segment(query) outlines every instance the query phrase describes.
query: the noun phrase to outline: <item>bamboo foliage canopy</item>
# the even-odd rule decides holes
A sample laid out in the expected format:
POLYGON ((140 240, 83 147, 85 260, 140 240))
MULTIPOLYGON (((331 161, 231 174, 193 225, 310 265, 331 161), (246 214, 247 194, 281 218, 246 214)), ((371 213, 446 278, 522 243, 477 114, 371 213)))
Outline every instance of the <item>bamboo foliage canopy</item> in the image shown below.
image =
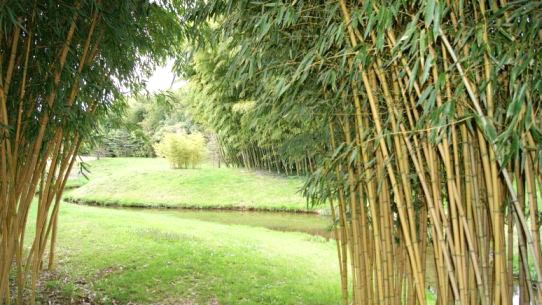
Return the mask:
MULTIPOLYGON (((538 1, 456 1, 452 0, 386 1, 223 1, 227 10, 215 32, 219 42, 213 50, 222 57, 214 65, 223 77, 214 78, 196 61, 195 79, 203 84, 202 92, 214 92, 209 101, 214 104, 211 122, 231 115, 232 103, 241 100, 255 101, 249 113, 242 118, 246 121, 223 120, 213 126, 222 136, 265 145, 283 145, 285 155, 294 153, 288 149, 293 137, 281 136, 266 142, 278 130, 286 132, 295 125, 297 135, 319 134, 318 138, 307 137, 303 144, 307 151, 317 151, 318 168, 312 170, 304 191, 313 202, 330 204, 335 225, 345 304, 426 304, 427 289, 437 294, 437 304, 511 304, 515 295, 521 304, 542 304, 542 270, 541 241, 542 203, 539 195, 542 177, 542 113, 542 3, 538 1)), ((264 149, 259 158, 266 160, 269 151, 264 149)))
POLYGON ((5 0, 0 2, 0 304, 9 304, 14 300, 19 304, 34 304, 36 283, 41 267, 53 268, 57 222, 60 198, 70 171, 74 164, 81 141, 86 139, 101 118, 122 108, 122 91, 136 91, 142 87, 144 78, 161 62, 180 53, 178 49, 186 39, 196 37, 195 32, 184 16, 187 10, 196 4, 189 1, 142 1, 138 0, 116 1, 86 0, 65 1, 5 0), (36 232, 29 236, 25 231, 26 223, 35 220, 36 232), (30 219, 29 210, 34 201, 37 207, 36 219, 30 219), (45 252, 49 257, 47 265, 43 261, 45 252), (31 293, 28 297, 24 292, 26 286, 31 293), (25 241, 30 241, 30 249, 25 241), (11 274, 15 280, 10 282, 11 274))

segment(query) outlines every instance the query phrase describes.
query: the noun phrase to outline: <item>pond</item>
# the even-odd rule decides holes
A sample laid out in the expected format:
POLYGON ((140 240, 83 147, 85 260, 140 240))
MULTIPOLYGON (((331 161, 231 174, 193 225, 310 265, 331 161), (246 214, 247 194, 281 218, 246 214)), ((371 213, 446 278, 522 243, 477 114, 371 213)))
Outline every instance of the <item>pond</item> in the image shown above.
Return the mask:
POLYGON ((149 212, 158 213, 164 213, 186 219, 194 219, 204 221, 226 224, 254 226, 266 228, 279 231, 287 231, 302 232, 327 238, 332 238, 332 232, 330 231, 331 219, 329 216, 323 216, 316 214, 296 213, 274 212, 241 211, 221 210, 206 210, 176 209, 160 210, 150 209, 149 212))

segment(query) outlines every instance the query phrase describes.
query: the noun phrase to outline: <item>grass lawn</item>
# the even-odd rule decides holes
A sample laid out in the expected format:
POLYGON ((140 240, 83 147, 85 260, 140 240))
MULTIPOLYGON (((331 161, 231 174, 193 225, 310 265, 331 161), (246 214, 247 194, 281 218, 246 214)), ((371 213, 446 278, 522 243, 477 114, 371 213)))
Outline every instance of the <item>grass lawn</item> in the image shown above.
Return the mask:
POLYGON ((338 304, 340 300, 340 287, 335 242, 301 233, 273 231, 265 228, 241 225, 228 225, 179 217, 174 211, 158 213, 147 210, 127 210, 64 204, 61 210, 57 254, 58 277, 51 279, 43 286, 59 291, 69 299, 88 294, 96 294, 97 304, 199 304, 338 304))
POLYGON ((87 178, 80 176, 82 177, 72 178, 68 179, 65 186, 65 190, 69 190, 81 187, 86 184, 88 183, 88 182, 87 178))
POLYGON ((193 169, 170 169, 166 160, 158 158, 107 158, 89 162, 90 174, 88 183, 66 195, 67 200, 100 205, 165 207, 200 208, 247 209, 283 211, 307 211, 306 201, 298 192, 303 183, 303 178, 297 177, 286 177, 271 175, 265 172, 256 172, 235 168, 217 168, 204 164, 201 168, 193 169))

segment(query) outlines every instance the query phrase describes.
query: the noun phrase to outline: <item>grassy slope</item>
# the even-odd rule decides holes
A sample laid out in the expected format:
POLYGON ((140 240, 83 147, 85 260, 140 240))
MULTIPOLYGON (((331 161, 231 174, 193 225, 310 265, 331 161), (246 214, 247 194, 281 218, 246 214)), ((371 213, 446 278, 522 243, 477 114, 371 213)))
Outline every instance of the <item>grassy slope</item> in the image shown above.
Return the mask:
POLYGON ((198 169, 190 169, 176 170, 170 169, 165 159, 123 158, 114 158, 90 162, 90 181, 85 185, 67 195, 67 199, 90 203, 109 205, 136 206, 156 206, 179 207, 208 208, 239 208, 269 210, 306 210, 306 203, 302 196, 297 193, 303 182, 302 178, 288 178, 275 176, 233 168, 215 168, 205 165, 198 169))
MULTIPOLYGON (((338 304, 340 296, 338 268, 334 242, 301 233, 277 232, 263 228, 238 225, 226 225, 196 220, 183 219, 173 214, 131 210, 122 210, 64 204, 61 213, 58 246, 58 268, 61 274, 68 276, 68 282, 92 283, 89 289, 97 293, 100 299, 107 305, 113 299, 123 304, 131 301, 140 304, 204 304, 214 299, 220 304, 338 304)), ((52 281, 47 284, 68 292, 72 291, 73 287, 52 281)))

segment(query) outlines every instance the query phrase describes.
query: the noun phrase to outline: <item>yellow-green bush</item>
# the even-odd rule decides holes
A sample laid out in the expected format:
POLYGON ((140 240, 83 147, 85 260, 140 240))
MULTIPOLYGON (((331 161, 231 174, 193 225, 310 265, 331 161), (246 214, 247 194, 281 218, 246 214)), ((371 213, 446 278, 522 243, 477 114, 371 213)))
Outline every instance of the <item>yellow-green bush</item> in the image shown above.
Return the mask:
POLYGON ((203 136, 199 133, 188 134, 174 133, 166 133, 163 138, 162 141, 156 144, 155 148, 157 155, 166 158, 169 162, 172 168, 178 169, 181 168, 195 167, 202 162, 205 156, 205 141, 203 136))

